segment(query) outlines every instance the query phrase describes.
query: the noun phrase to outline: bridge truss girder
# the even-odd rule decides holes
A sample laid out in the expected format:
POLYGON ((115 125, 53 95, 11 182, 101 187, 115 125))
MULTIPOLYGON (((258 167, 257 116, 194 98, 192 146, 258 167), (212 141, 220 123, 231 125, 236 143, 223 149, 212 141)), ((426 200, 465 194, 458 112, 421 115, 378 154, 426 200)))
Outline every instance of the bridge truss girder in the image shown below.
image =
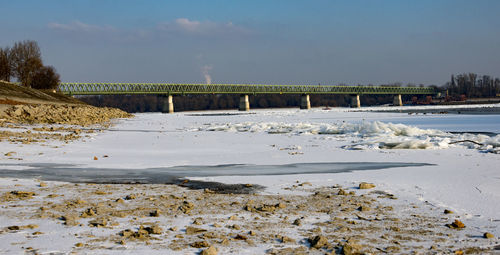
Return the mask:
POLYGON ((311 85, 266 85, 232 84, 178 84, 156 83, 62 83, 57 87, 62 93, 70 95, 111 95, 122 94, 126 95, 139 94, 162 94, 173 95, 196 94, 354 94, 358 95, 369 94, 410 94, 414 95, 421 94, 426 94, 430 95, 436 93, 433 88, 425 87, 397 87, 375 86, 351 86, 311 85))

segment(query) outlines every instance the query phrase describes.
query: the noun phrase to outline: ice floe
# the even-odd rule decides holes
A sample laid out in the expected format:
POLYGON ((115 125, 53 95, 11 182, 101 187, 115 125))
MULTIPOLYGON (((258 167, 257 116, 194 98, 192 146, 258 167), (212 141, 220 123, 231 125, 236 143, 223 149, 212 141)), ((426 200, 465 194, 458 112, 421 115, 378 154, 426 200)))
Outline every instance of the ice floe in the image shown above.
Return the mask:
POLYGON ((496 153, 500 153, 500 134, 492 137, 486 135, 465 133, 461 134, 455 134, 433 129, 424 129, 413 126, 401 124, 387 123, 378 121, 366 122, 359 123, 349 123, 345 122, 329 123, 309 123, 261 122, 221 123, 207 124, 202 127, 191 129, 193 131, 211 131, 234 132, 263 132, 269 134, 306 135, 320 135, 320 139, 331 139, 332 136, 338 136, 343 139, 347 136, 353 139, 351 143, 343 146, 342 148, 356 150, 379 149, 445 149, 451 146, 465 146, 472 149, 477 149, 485 152, 496 153))

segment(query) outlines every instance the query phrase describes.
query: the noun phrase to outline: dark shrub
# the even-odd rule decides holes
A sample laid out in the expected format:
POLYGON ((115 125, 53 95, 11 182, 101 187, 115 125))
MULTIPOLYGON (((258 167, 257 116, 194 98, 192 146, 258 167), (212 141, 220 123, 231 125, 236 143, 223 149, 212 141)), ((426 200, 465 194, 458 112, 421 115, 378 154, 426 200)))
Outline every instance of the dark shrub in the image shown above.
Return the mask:
POLYGON ((39 68, 34 75, 32 83, 32 88, 39 89, 56 89, 60 81, 60 76, 56 71, 54 67, 50 66, 44 66, 40 68, 39 68))

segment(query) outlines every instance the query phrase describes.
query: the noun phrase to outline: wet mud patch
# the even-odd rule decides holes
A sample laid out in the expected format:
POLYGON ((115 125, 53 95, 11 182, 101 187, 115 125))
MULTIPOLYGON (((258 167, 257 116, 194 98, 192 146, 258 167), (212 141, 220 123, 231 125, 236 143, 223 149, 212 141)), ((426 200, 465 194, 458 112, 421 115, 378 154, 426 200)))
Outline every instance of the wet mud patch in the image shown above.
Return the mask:
POLYGON ((228 184, 217 182, 211 182, 196 180, 182 179, 178 179, 175 184, 179 185, 179 186, 188 188, 194 190, 203 190, 210 191, 215 193, 224 194, 252 194, 256 193, 265 189, 265 186, 260 185, 256 184, 228 184))

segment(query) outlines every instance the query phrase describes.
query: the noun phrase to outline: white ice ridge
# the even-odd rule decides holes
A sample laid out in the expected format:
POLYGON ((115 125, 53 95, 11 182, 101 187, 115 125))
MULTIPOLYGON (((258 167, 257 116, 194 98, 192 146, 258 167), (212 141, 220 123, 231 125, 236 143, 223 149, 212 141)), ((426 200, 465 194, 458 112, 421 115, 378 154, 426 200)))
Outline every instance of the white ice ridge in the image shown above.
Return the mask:
POLYGON ((235 132, 264 132, 270 134, 307 135, 322 135, 317 139, 332 139, 332 135, 336 135, 344 140, 351 138, 353 142, 342 147, 348 149, 362 150, 367 149, 443 149, 453 146, 465 146, 472 149, 476 149, 486 152, 500 154, 500 134, 493 137, 479 134, 454 134, 433 129, 422 129, 417 127, 401 124, 386 123, 378 121, 373 122, 353 123, 341 122, 332 124, 326 123, 294 123, 272 122, 250 122, 215 124, 208 124, 205 126, 194 129, 193 131, 212 131, 235 132))

